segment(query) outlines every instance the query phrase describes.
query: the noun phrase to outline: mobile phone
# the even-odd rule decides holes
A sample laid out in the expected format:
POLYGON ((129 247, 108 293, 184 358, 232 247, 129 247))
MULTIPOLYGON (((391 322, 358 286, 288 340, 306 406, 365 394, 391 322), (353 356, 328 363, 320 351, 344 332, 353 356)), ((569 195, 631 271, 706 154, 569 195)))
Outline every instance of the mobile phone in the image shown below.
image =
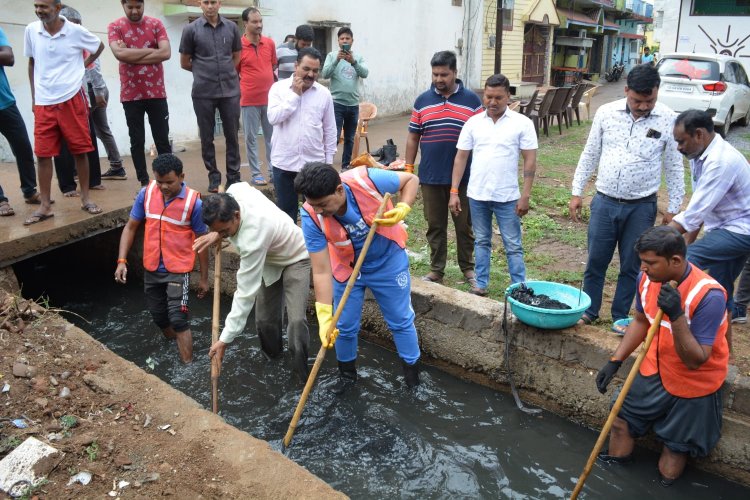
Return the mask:
POLYGON ((351 44, 343 44, 342 46, 342 50, 347 53, 350 52, 351 46, 351 44))

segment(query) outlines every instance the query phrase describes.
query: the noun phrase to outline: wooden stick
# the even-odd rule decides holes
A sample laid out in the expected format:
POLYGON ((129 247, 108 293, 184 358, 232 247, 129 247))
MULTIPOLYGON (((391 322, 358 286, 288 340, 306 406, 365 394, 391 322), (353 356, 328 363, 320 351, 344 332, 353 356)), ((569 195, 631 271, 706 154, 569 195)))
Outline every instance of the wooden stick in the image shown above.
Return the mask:
POLYGON ((611 410, 602 430, 571 496, 571 500, 576 500, 580 492, 607 437, 615 419, 619 413, 625 398, 630 389, 635 378, 638 373, 640 366, 648 351, 655 335, 659 329, 663 315, 663 311, 659 309, 656 314, 654 321, 649 329, 641 351, 638 355, 629 374, 628 375, 617 399, 611 410))
MULTIPOLYGON (((212 346, 219 340, 220 308, 221 265, 222 237, 216 244, 215 255, 214 282, 213 309, 212 324, 212 346)), ((218 413, 218 385, 221 368, 221 365, 218 356, 214 356, 211 361, 211 379, 212 401, 212 410, 214 414, 218 413)), ((224 185, 220 185, 218 190, 220 193, 224 192, 224 185)))
MULTIPOLYGON (((339 302, 326 335, 330 343, 330 337, 342 313, 349 296, 352 288, 357 279, 366 255, 376 231, 377 223, 373 222, 370 228, 364 244, 361 250, 350 278, 339 302)), ((290 443, 313 385, 318 372, 328 350, 322 345, 310 372, 302 394, 283 440, 283 446, 287 447, 290 443)), ((377 219, 381 217, 390 198, 390 194, 386 193, 374 219, 377 219)))

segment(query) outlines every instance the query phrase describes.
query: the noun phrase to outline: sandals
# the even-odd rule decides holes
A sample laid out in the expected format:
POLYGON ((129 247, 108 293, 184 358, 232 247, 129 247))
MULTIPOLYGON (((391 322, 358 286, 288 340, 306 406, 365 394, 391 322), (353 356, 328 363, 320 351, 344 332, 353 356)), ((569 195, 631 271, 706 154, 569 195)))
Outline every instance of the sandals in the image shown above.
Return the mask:
POLYGON ((78 191, 73 190, 73 191, 64 192, 63 195, 65 197, 70 197, 68 198, 76 197, 80 197, 80 193, 76 192, 78 191))
POLYGON ((577 324, 580 325, 592 325, 594 320, 592 319, 584 313, 578 321, 577 324))
POLYGON ((616 321, 614 321, 611 330, 615 333, 620 336, 624 336, 628 325, 632 322, 633 318, 623 318, 616 321))
POLYGON ((90 202, 86 204, 81 206, 81 209, 91 215, 94 215, 99 214, 103 212, 103 210, 93 202, 90 202))
MULTIPOLYGON (((29 197, 25 198, 25 202, 26 204, 35 205, 40 205, 41 203, 41 196, 39 192, 35 193, 29 197)), ((50 200, 50 204, 54 204, 56 200, 50 200)))
POLYGON ((36 212, 24 221, 23 225, 28 226, 42 222, 55 216, 52 214, 44 214, 36 212))
POLYGON ((261 175, 257 175, 252 178, 252 184, 256 186, 265 186, 268 184, 264 177, 261 175))
POLYGON ((429 272, 428 274, 422 277, 422 281, 427 282, 441 284, 443 283, 443 278, 433 272, 429 272))
POLYGON ((16 214, 14 210, 10 205, 8 201, 3 201, 1 202, 0 203, 0 217, 12 216, 16 214))

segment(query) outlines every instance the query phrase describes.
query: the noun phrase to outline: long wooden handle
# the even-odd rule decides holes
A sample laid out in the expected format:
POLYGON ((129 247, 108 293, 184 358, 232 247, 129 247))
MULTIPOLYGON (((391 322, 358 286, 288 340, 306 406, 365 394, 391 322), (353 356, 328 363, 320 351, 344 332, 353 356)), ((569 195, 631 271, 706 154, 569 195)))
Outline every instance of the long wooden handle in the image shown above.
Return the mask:
MULTIPOLYGON (((373 222, 371 226, 350 278, 339 302, 326 335, 329 342, 332 333, 344 308, 354 284, 357 279, 366 255, 376 231, 377 226, 377 222, 373 222)), ((283 440, 283 447, 289 446, 318 372, 328 350, 323 346, 321 346, 309 375, 301 396, 293 416, 283 440)), ((377 219, 381 217, 390 198, 390 194, 386 193, 374 219, 377 219)))
POLYGON ((659 309, 653 322, 649 329, 643 346, 634 363, 632 368, 627 377, 616 401, 612 408, 606 421, 601 431, 598 439, 580 476, 573 492, 571 496, 571 500, 575 500, 582 489, 585 481, 589 474, 596 460, 597 456, 604 444, 615 419, 619 413, 625 398, 631 387, 634 380, 638 373, 640 366, 648 351, 655 335, 660 327, 663 315, 663 311, 659 309))
MULTIPOLYGON (((211 345, 213 345, 219 340, 220 310, 220 296, 221 274, 221 261, 222 239, 219 239, 216 245, 215 252, 214 285, 213 305, 212 328, 212 340, 211 345)), ((218 356, 214 356, 211 361, 211 379, 212 401, 212 409, 213 413, 218 413, 218 383, 221 369, 221 365, 218 356)), ((219 192, 224 192, 224 185, 219 185, 219 192)))

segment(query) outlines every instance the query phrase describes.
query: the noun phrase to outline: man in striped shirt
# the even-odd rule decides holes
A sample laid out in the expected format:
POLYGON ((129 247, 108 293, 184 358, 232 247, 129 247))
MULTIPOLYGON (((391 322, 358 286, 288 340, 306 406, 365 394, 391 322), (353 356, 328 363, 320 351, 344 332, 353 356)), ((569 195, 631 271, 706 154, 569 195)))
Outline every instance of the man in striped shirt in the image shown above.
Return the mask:
POLYGON ((290 78, 295 72, 295 66, 297 61, 298 51, 304 48, 311 47, 314 39, 314 31, 312 27, 308 25, 301 25, 296 28, 295 39, 290 42, 282 44, 276 49, 278 68, 278 80, 290 78))
MULTIPOLYGON (((418 148, 422 149, 418 172, 422 191, 425 218, 428 224, 427 237, 430 247, 430 272, 422 278, 424 281, 442 283, 447 257, 448 204, 450 197, 452 169, 459 135, 466 121, 472 116, 482 111, 481 99, 472 91, 465 88, 462 81, 457 78, 456 54, 449 51, 436 52, 431 61, 432 73, 432 86, 416 99, 410 120, 405 159, 408 171, 413 170, 418 148)), ((461 210, 452 216, 456 233, 458 265, 471 286, 476 287, 473 255, 474 237, 471 225, 470 211, 466 192, 470 169, 470 158, 459 187, 459 193, 462 205, 461 210)))

